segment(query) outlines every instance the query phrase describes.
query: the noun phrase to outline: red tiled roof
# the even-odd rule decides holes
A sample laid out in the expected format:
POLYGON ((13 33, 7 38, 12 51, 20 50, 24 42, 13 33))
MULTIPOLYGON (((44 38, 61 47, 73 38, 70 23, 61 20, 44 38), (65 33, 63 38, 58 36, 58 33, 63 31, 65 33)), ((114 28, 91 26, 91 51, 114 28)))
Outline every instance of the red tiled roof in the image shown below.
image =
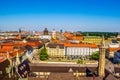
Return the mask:
POLYGON ((36 42, 28 42, 25 44, 32 46, 32 47, 36 47, 40 45, 41 43, 38 41, 34 41, 36 42))
POLYGON ((54 38, 52 41, 57 43, 60 44, 64 44, 64 46, 69 47, 86 47, 97 48, 99 47, 95 44, 91 44, 79 43, 80 44, 74 43, 75 44, 68 42, 62 42, 58 40, 54 40, 54 38))
POLYGON ((52 39, 52 42, 60 43, 60 41, 55 39, 52 39))
POLYGON ((12 57, 15 57, 17 54, 18 52, 18 55, 21 55, 23 51, 24 50, 17 50, 19 51, 15 51, 9 54, 11 58, 12 57))
POLYGON ((83 36, 82 35, 78 36, 74 36, 76 35, 72 36, 72 40, 83 40, 83 36))
POLYGON ((0 63, 6 60, 8 58, 4 57, 1 57, 0 55, 0 63))
POLYGON ((64 44, 64 46, 69 47, 89 47, 94 48, 98 48, 98 46, 94 44, 82 44, 84 43, 74 44, 70 43, 68 44, 64 44))
POLYGON ((5 53, 13 51, 14 50, 7 48, 9 49, 5 48, 7 49, 3 48, 1 50, 0 48, 0 53, 5 53))
POLYGON ((66 32, 63 34, 67 39, 72 40, 83 40, 83 36, 81 35, 77 36, 70 33, 71 32, 66 32))
POLYGON ((6 46, 6 45, 9 46, 13 46, 15 44, 12 42, 8 42, 6 43, 1 43, 1 45, 6 46))
POLYGON ((6 56, 6 54, 4 54, 0 53, 0 63, 7 59, 6 56))
POLYGON ((19 42, 15 42, 14 45, 17 46, 26 46, 27 44, 28 43, 19 42))
POLYGON ((109 48, 106 50, 112 51, 116 51, 120 50, 120 48, 109 48))

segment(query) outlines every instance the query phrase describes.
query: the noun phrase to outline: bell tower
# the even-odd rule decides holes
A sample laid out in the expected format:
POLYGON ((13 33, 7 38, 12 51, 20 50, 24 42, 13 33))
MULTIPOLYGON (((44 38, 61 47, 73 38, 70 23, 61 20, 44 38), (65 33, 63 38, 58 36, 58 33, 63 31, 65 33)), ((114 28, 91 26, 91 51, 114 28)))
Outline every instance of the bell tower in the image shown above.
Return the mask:
POLYGON ((16 65, 19 65, 20 64, 19 55, 18 56, 19 53, 17 51, 16 60, 16 65))
POLYGON ((19 36, 19 39, 21 39, 21 33, 22 31, 20 27, 19 30, 19 34, 18 32, 19 36))
POLYGON ((53 29, 52 34, 52 38, 55 39, 56 39, 56 33, 55 29, 53 29))
POLYGON ((47 28, 45 28, 44 33, 44 35, 48 35, 48 31, 47 28))
POLYGON ((104 77, 105 73, 104 75, 105 71, 104 73, 105 68, 104 70, 105 66, 105 43, 104 36, 102 36, 102 39, 101 44, 99 49, 100 53, 99 57, 98 70, 98 74, 100 77, 104 77))

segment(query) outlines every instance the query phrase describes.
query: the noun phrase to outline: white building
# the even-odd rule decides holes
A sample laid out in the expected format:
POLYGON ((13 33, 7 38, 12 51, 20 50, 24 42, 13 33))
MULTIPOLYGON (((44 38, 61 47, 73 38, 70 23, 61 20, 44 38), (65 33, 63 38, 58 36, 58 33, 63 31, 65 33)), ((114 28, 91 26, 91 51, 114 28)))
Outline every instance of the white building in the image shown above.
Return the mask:
POLYGON ((120 45, 118 44, 109 44, 108 47, 115 48, 116 48, 120 47, 120 45))
POLYGON ((47 39, 51 40, 52 36, 50 35, 40 35, 39 38, 42 39, 47 39))
POLYGON ((81 44, 65 44, 65 55, 68 56, 75 56, 73 57, 77 56, 81 56, 86 57, 84 56, 89 56, 94 52, 99 51, 99 49, 97 45, 93 44, 85 44, 79 43, 81 44))

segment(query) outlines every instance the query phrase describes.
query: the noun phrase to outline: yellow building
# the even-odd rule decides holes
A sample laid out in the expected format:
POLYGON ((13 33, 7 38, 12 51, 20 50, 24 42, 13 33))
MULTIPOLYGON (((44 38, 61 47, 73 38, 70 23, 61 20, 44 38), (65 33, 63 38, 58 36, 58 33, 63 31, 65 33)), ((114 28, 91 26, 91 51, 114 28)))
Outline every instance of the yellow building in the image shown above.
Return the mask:
POLYGON ((83 41, 81 42, 86 43, 91 43, 95 44, 100 45, 100 43, 102 39, 101 37, 93 36, 85 36, 83 41))
POLYGON ((53 29, 52 34, 52 38, 55 39, 56 39, 57 35, 56 37, 56 33, 55 29, 53 29))
POLYGON ((108 58, 114 58, 114 53, 119 50, 120 50, 119 46, 118 48, 113 48, 109 47, 107 50, 107 54, 106 54, 108 58))
POLYGON ((64 52, 64 45, 63 44, 49 43, 46 48, 47 50, 47 52, 50 58, 64 58, 65 57, 64 52))
POLYGON ((117 38, 115 37, 111 38, 107 38, 108 41, 115 40, 117 40, 117 38))

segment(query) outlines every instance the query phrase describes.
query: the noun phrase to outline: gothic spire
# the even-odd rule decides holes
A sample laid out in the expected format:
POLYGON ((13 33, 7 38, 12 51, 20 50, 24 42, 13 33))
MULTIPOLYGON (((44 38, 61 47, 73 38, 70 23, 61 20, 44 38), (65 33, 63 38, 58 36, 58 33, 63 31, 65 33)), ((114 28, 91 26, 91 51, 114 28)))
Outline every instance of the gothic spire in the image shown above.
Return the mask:
POLYGON ((101 47, 105 47, 105 42, 104 35, 102 35, 101 47))
POLYGON ((20 64, 19 55, 17 54, 19 54, 17 50, 16 61, 16 65, 20 64))

